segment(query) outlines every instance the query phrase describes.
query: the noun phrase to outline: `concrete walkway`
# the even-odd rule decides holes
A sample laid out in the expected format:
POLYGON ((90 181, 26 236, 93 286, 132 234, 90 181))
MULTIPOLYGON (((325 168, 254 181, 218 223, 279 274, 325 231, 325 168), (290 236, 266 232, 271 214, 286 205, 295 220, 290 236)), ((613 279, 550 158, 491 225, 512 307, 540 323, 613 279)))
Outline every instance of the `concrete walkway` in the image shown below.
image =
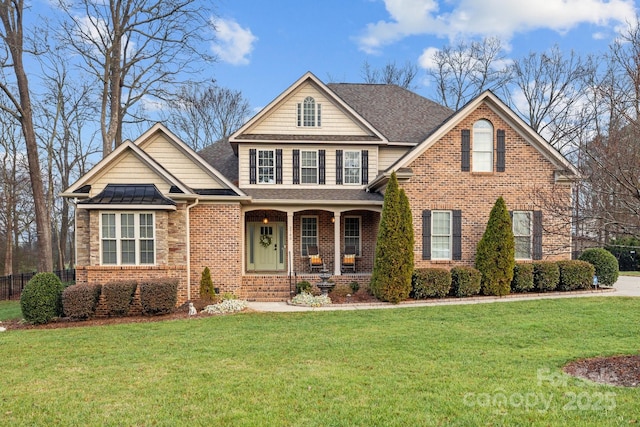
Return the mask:
POLYGON ((370 303, 338 304, 321 307, 305 307, 290 305, 286 302, 248 302, 248 307, 253 310, 264 312, 295 312, 345 310, 356 310, 416 307, 447 305, 474 304, 498 302, 507 302, 525 300, 532 300, 556 298, 568 298, 602 296, 621 296, 640 297, 640 277, 620 276, 613 289, 607 289, 573 292, 554 292, 539 294, 514 294, 503 297, 487 297, 483 296, 464 298, 448 298, 424 301, 409 301, 398 304, 382 303, 370 303))

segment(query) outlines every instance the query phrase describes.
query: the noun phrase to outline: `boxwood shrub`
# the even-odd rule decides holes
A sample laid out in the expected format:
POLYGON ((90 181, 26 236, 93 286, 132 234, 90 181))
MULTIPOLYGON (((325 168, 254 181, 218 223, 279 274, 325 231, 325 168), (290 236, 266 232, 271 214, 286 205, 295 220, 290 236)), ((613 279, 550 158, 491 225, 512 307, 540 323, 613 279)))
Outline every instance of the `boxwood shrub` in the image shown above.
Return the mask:
POLYGON ((472 267, 466 266, 456 266, 451 269, 452 284, 450 294, 459 297, 466 297, 479 294, 481 287, 481 278, 482 276, 480 271, 472 267))
POLYGON ((579 289, 588 289, 592 286, 595 269, 593 265, 585 261, 577 260, 569 260, 565 261, 558 261, 557 264, 559 268, 560 275, 560 279, 558 287, 559 290, 568 291, 579 289))
POLYGON ((516 263, 514 270, 514 275, 513 279, 511 283, 511 291, 519 293, 531 291, 534 287, 534 268, 533 264, 529 263, 516 263))
POLYGON ((595 274, 598 278, 598 284, 604 286, 611 286, 618 280, 619 270, 619 266, 617 258, 610 252, 602 248, 591 248, 584 251, 579 258, 580 260, 588 262, 595 267, 595 274))
POLYGON ((102 290, 108 315, 111 316, 123 316, 127 314, 134 297, 135 291, 138 285, 137 281, 133 280, 127 280, 125 281, 115 281, 104 284, 102 290))
POLYGON ((439 268, 420 268, 414 270, 412 277, 412 294, 415 299, 422 299, 432 297, 442 298, 448 295, 451 288, 451 284, 452 280, 450 271, 439 268))
POLYGON ((82 320, 92 317, 95 313, 99 300, 102 288, 101 284, 79 284, 66 287, 62 293, 62 302, 64 315, 75 320, 82 320))
POLYGON ((162 278, 140 282, 140 300, 142 307, 142 313, 145 315, 158 315, 171 313, 175 307, 177 302, 177 297, 178 279, 174 278, 162 278))
POLYGON ((58 277, 52 273, 38 273, 26 284, 21 294, 20 303, 23 316, 26 321, 36 324, 44 324, 50 322, 53 318, 62 316, 62 307, 61 296, 64 286, 58 277))
POLYGON ((558 266, 556 262, 547 261, 533 262, 534 289, 540 292, 552 291, 556 289, 559 283, 560 275, 558 266))

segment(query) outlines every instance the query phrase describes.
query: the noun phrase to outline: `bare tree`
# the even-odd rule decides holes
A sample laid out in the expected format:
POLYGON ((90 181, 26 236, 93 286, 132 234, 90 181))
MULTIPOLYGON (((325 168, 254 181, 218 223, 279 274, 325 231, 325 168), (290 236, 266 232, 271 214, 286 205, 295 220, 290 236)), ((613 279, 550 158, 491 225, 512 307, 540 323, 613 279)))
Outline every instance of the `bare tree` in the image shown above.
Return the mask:
POLYGON ((537 132, 542 135, 554 146, 566 154, 574 152, 579 145, 579 137, 587 122, 591 120, 590 110, 586 105, 586 99, 584 94, 585 82, 593 65, 588 61, 583 60, 572 51, 569 55, 564 55, 557 45, 541 54, 533 52, 519 60, 514 61, 512 67, 513 84, 519 89, 516 93, 522 95, 524 102, 515 102, 512 95, 510 102, 512 108, 537 132))
POLYGON ((10 102, 0 107, 10 114, 20 123, 26 148, 36 221, 38 262, 37 267, 39 271, 51 271, 53 267, 51 247, 50 217, 48 212, 40 166, 38 146, 34 126, 30 87, 23 59, 25 53, 24 44, 24 30, 23 26, 24 0, 0 0, 0 20, 2 24, 0 35, 3 45, 4 51, 0 61, 4 70, 8 70, 14 78, 15 86, 6 79, 0 80, 0 87, 10 102))
POLYGON ((194 150, 198 151, 206 146, 232 134, 236 130, 247 120, 250 113, 250 105, 240 91, 236 91, 213 84, 204 87, 194 84, 188 84, 181 87, 177 94, 176 99, 168 103, 169 108, 164 119, 171 129, 177 132, 194 150))
POLYGON ((467 42, 462 40, 455 46, 446 46, 433 54, 427 73, 434 81, 437 101, 453 110, 457 110, 488 88, 497 92, 504 89, 510 80, 510 69, 504 55, 500 39, 493 37, 489 37, 479 41, 467 42))
POLYGON ((199 72, 198 64, 213 59, 207 54, 208 48, 207 42, 213 38, 214 30, 207 7, 211 3, 194 0, 109 0, 96 2, 92 0, 78 0, 74 2, 61 1, 60 5, 67 13, 67 20, 64 24, 66 42, 81 55, 85 70, 95 77, 100 84, 100 120, 104 156, 122 143, 122 127, 126 117, 133 121, 142 119, 131 116, 134 105, 146 97, 164 100, 171 98, 172 88, 185 74, 199 72))
POLYGON ((365 83, 374 84, 378 83, 383 84, 392 84, 397 85, 406 89, 413 89, 413 82, 418 73, 418 66, 407 61, 404 66, 400 66, 396 65, 395 61, 388 62, 385 66, 379 69, 374 69, 366 60, 362 66, 362 76, 365 82, 365 83))

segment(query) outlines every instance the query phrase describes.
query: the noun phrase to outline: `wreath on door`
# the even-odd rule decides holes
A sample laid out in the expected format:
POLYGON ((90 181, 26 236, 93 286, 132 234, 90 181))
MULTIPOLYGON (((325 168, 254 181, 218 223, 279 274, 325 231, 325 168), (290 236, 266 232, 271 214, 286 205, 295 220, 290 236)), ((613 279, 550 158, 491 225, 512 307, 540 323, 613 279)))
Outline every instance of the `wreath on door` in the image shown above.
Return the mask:
POLYGON ((262 234, 260 237, 260 243, 264 248, 268 248, 271 244, 272 243, 272 239, 270 235, 266 234, 262 234))

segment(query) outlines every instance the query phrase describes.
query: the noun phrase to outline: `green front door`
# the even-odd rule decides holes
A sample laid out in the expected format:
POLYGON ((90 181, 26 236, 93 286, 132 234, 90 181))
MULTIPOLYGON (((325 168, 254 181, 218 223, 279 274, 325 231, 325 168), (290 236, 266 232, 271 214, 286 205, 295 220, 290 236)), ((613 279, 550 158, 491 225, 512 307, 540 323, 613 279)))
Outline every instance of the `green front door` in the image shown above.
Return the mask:
POLYGON ((286 229, 285 223, 279 222, 271 222, 267 224, 260 222, 252 222, 247 223, 246 246, 247 271, 263 271, 267 272, 278 271, 286 271, 285 257, 286 253, 285 247, 286 237, 285 233, 286 229))

